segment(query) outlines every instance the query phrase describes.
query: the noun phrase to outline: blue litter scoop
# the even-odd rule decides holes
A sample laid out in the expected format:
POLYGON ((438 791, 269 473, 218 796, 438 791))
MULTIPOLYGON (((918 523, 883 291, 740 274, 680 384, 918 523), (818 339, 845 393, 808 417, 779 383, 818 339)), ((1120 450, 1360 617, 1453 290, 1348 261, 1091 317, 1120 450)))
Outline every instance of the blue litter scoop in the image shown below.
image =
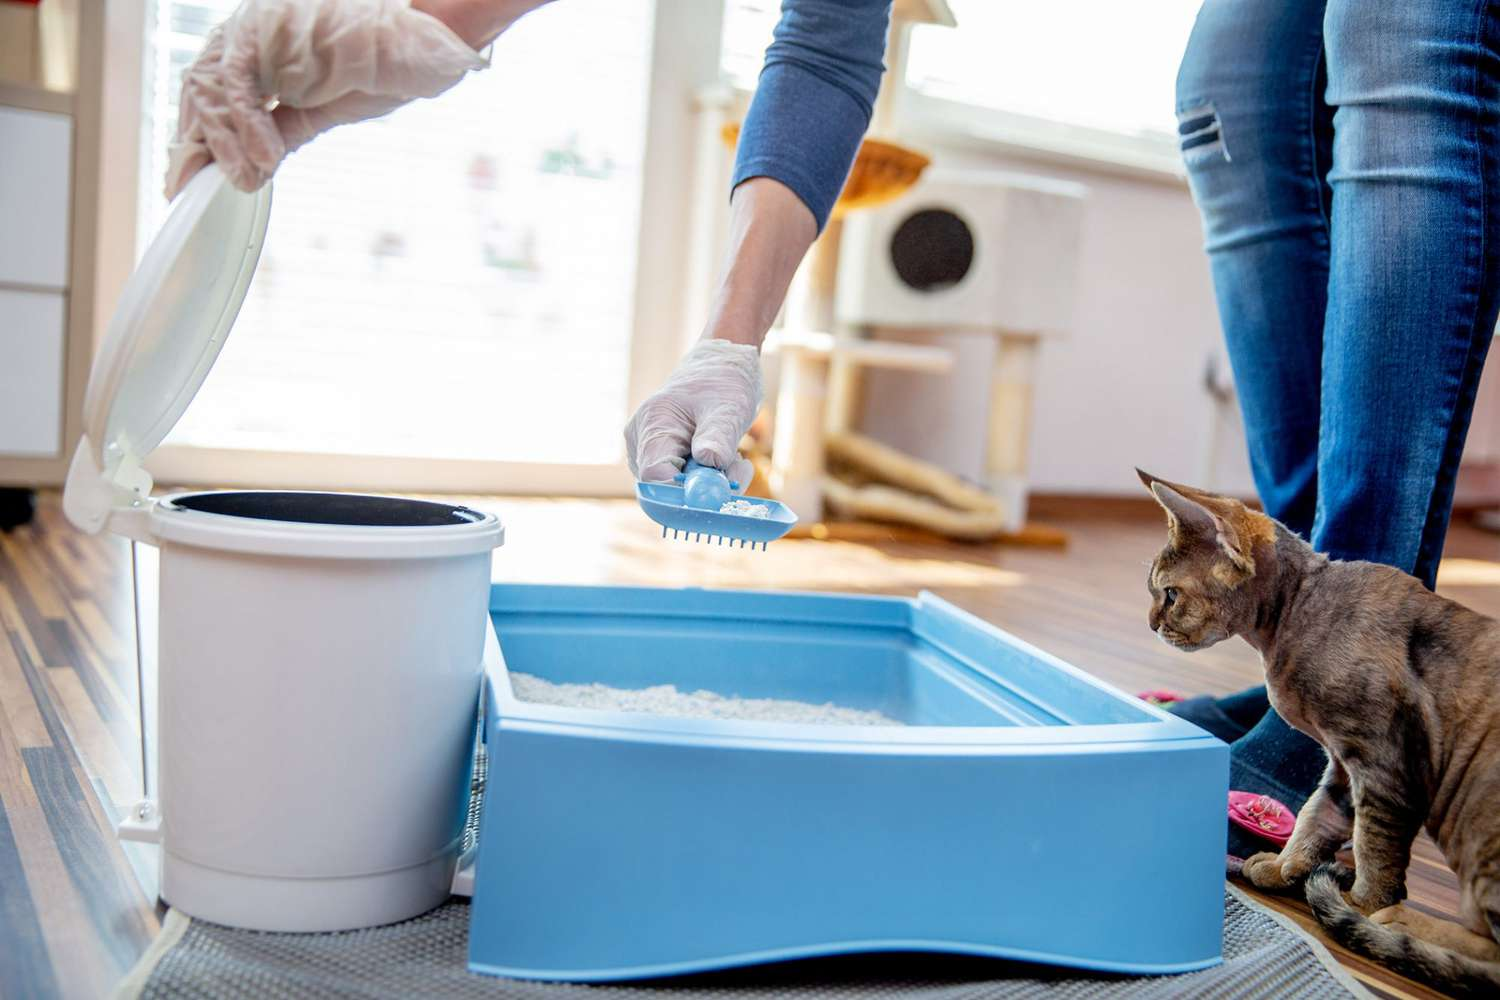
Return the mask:
POLYGON ((780 538, 796 524, 798 518, 786 505, 774 500, 746 497, 735 492, 740 485, 730 481, 723 472, 689 459, 682 473, 677 474, 674 483, 638 482, 636 492, 641 509, 654 521, 662 526, 664 539, 670 531, 672 537, 735 546, 765 549, 769 542, 780 538), (725 507, 735 507, 748 512, 762 507, 766 513, 742 513, 725 507))

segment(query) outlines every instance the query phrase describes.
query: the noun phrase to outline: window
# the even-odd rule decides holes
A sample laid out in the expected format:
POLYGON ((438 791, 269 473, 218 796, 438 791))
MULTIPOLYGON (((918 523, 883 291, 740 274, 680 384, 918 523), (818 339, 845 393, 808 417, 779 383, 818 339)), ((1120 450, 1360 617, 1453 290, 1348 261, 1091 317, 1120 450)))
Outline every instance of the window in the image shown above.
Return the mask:
POLYGON ((721 57, 721 69, 727 80, 744 89, 753 89, 762 65, 765 51, 772 41, 772 33, 779 17, 780 0, 725 0, 722 34, 721 57))
MULTIPOLYGON (((1115 0, 948 0, 959 27, 914 26, 904 83, 908 91, 902 121, 932 129, 1000 138, 1015 144, 1071 149, 1107 159, 1142 160, 1176 171, 1174 88, 1177 68, 1201 0, 1150 0, 1144 3, 1115 0)), ((722 64, 725 76, 738 85, 752 88, 779 12, 779 0, 726 0, 722 64)))
MULTIPOLYGON (((335 130, 290 157, 276 177, 269 235, 246 305, 216 367, 168 443, 203 448, 591 465, 618 463, 627 401, 646 132, 653 9, 651 0, 570 0, 538 11, 496 44, 491 65, 437 100, 417 102, 377 121, 335 130)), ((183 72, 210 29, 233 9, 235 0, 157 0, 150 13, 145 134, 147 169, 140 215, 143 231, 153 232, 168 210, 159 190, 183 72)))
POLYGON ((950 0, 959 28, 915 27, 906 78, 907 86, 925 95, 1042 120, 1123 135, 1174 135, 1175 76, 1200 0, 1151 0, 1142 3, 1117 0, 1052 0, 1046 4, 1013 0, 950 0))

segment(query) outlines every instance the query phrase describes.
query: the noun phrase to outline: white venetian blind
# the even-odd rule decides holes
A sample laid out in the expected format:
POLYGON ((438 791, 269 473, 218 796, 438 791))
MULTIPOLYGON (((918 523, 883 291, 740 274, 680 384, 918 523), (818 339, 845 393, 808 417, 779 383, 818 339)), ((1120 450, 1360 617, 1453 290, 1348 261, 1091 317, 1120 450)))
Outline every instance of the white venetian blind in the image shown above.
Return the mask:
MULTIPOLYGON (((626 399, 650 52, 651 0, 567 0, 531 15, 495 45, 492 65, 436 100, 416 102, 380 120, 334 130, 288 159, 276 177, 270 233, 245 309, 214 371, 169 442, 207 447, 586 464, 617 461, 626 399)), ((142 229, 153 232, 167 211, 159 192, 182 74, 210 29, 235 7, 231 0, 155 0, 145 125, 150 194, 143 202, 142 229)))

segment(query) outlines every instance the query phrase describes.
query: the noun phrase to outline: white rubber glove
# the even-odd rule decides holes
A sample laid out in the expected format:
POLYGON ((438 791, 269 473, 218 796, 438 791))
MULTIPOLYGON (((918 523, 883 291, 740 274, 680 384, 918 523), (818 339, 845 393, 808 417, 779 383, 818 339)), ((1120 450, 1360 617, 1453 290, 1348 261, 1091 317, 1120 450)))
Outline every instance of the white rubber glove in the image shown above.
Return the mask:
POLYGON ((703 465, 720 468, 744 489, 753 477, 753 465, 739 456, 738 445, 754 419, 762 400, 762 376, 758 351, 752 346, 707 339, 698 343, 683 359, 663 387, 645 401, 626 425, 625 438, 629 467, 640 481, 668 481, 683 468, 689 455, 703 465))
POLYGON ((378 117, 414 99, 437 96, 457 83, 468 72, 488 63, 439 20, 408 7, 409 0, 245 0, 232 16, 212 31, 202 52, 184 74, 176 138, 170 147, 166 191, 169 200, 209 161, 217 162, 234 185, 249 192, 266 183, 286 154, 335 125, 378 117))

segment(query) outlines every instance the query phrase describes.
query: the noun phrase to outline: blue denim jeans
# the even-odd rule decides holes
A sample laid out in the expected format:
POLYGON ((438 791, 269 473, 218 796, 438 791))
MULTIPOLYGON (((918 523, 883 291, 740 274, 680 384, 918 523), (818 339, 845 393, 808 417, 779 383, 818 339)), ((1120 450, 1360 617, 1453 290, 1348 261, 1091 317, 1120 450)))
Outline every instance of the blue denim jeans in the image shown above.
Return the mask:
MULTIPOLYGON (((1198 17, 1178 77, 1179 132, 1194 198, 1200 210, 1220 315, 1235 375, 1256 486, 1267 511, 1335 558, 1381 561, 1413 573, 1432 586, 1450 514, 1456 472, 1485 355, 1495 327, 1500 266, 1500 4, 1481 0, 1207 0, 1198 17)), ((1232 748, 1241 780, 1267 779, 1294 809, 1312 789, 1323 755, 1272 714, 1232 748), (1310 753, 1314 766, 1287 767, 1310 753)))

